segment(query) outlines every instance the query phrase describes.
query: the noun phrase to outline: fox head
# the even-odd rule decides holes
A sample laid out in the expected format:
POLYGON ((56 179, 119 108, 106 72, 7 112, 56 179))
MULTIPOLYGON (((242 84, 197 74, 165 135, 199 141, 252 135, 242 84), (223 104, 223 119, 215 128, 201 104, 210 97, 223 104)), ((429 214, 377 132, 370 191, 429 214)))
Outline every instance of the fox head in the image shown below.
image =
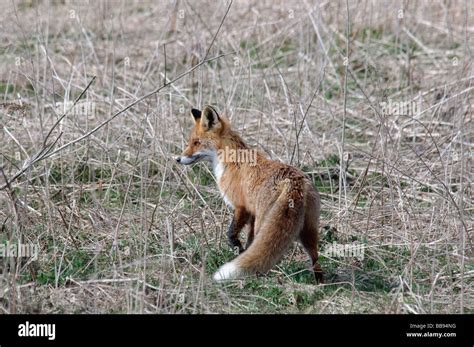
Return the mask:
POLYGON ((180 156, 176 157, 176 161, 181 164, 188 165, 201 161, 214 161, 217 157, 218 151, 223 147, 224 135, 230 130, 230 126, 225 118, 220 116, 212 106, 206 105, 202 111, 197 109, 192 109, 191 112, 195 123, 190 135, 187 146, 180 156))

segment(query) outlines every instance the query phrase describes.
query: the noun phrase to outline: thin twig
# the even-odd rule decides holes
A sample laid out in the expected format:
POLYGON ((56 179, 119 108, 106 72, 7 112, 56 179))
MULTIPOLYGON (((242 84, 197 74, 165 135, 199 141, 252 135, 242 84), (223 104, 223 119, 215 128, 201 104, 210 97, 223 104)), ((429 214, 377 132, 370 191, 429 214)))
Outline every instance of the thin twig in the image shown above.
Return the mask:
POLYGON ((53 144, 48 145, 47 142, 54 130, 60 123, 76 105, 78 102, 90 87, 95 80, 96 76, 94 76, 91 80, 81 93, 75 100, 71 106, 64 113, 53 125, 44 139, 41 149, 35 154, 31 157, 25 161, 22 167, 13 177, 6 181, 4 185, 0 187, 0 190, 4 190, 6 188, 14 181, 24 174, 27 170, 35 164, 44 159, 49 155, 61 137, 63 132, 60 133, 52 143, 53 144))
POLYGON ((346 170, 344 169, 344 165, 345 139, 346 116, 347 110, 347 80, 349 64, 349 56, 350 34, 350 24, 349 9, 348 0, 346 0, 347 21, 346 26, 346 33, 347 37, 346 44, 345 69, 344 78, 344 87, 343 110, 342 128, 341 141, 341 157, 339 161, 339 171, 340 169, 339 178, 339 210, 341 207, 342 195, 342 191, 344 188, 344 201, 346 201, 346 208, 347 206, 346 177, 346 170))
POLYGON ((204 60, 206 60, 208 56, 216 38, 229 12, 233 2, 233 0, 231 0, 222 19, 218 28, 215 35, 214 35, 212 40, 203 59, 204 60))
MULTIPOLYGON (((97 126, 93 129, 82 136, 60 147, 53 151, 52 149, 59 139, 59 137, 55 140, 53 144, 47 147, 43 147, 33 158, 33 160, 28 161, 20 171, 13 176, 10 180, 0 187, 0 191, 4 189, 10 184, 24 174, 31 166, 60 152, 70 146, 83 140, 99 130, 114 119, 140 102, 148 98, 182 78, 196 69, 200 66, 206 63, 228 55, 235 54, 235 52, 231 52, 229 53, 221 54, 215 57, 204 60, 176 77, 168 83, 166 83, 134 101, 97 126)), ((87 88, 91 85, 89 84, 87 88)))

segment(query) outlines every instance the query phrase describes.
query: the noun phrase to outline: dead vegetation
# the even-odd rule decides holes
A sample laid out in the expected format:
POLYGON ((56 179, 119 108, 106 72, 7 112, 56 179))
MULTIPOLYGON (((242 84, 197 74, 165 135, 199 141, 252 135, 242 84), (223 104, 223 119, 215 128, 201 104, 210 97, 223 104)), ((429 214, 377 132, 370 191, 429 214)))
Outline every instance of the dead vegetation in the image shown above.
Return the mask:
POLYGON ((271 1, 235 1, 218 31, 229 3, 179 0, 152 2, 104 1, 79 4, 75 2, 19 1, 1 3, 0 86, 0 187, 0 241, 38 245, 39 259, 0 257, 0 313, 82 313, 86 312, 169 313, 261 312, 268 313, 472 313, 474 308, 473 217, 473 70, 472 61, 473 9, 471 1, 428 1, 408 2, 348 1, 297 2, 271 1), (298 247, 268 276, 215 285, 209 276, 217 267, 234 256, 227 246, 225 234, 231 215, 219 195, 211 171, 202 163, 191 169, 176 166, 171 158, 182 150, 191 124, 189 108, 211 103, 226 114, 248 142, 275 159, 295 164, 310 174, 323 197, 321 250, 336 242, 364 244, 364 259, 321 257, 328 283, 319 287, 312 284, 306 257, 298 247), (182 78, 146 98, 139 99, 189 70, 182 78), (44 159, 31 164, 44 146, 44 159), (205 58, 220 57, 199 65, 205 58), (116 114, 115 118, 93 131, 116 114))

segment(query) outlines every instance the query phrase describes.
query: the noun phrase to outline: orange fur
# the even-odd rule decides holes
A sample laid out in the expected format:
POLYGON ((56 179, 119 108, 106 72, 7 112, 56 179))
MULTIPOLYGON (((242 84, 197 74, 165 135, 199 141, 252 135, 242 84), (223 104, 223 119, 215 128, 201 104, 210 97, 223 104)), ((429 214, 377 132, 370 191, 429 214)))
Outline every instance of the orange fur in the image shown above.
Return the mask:
POLYGON ((220 191, 226 202, 234 208, 234 218, 229 231, 229 240, 232 246, 238 247, 241 254, 231 262, 224 265, 213 277, 217 280, 229 279, 257 273, 266 273, 281 259, 294 240, 300 241, 311 258, 315 275, 317 281, 322 281, 322 271, 318 263, 318 235, 320 207, 319 194, 305 174, 296 168, 283 163, 267 159, 263 154, 256 152, 254 162, 225 161, 216 154, 224 150, 247 150, 251 150, 231 127, 227 119, 219 115, 213 107, 206 105, 202 112, 193 109, 195 124, 189 138, 188 146, 177 160, 184 164, 191 164, 200 160, 212 161, 220 191), (250 230, 248 246, 245 251, 238 240, 238 234, 245 224, 250 224, 250 230))

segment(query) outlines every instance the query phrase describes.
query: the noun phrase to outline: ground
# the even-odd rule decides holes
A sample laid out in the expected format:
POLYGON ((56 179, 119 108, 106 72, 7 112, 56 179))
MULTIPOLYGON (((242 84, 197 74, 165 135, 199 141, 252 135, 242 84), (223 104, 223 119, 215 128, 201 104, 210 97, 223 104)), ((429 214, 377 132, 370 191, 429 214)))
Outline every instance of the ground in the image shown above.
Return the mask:
POLYGON ((378 2, 369 0, 328 2, 234 1, 226 15, 229 2, 175 0, 152 2, 98 1, 83 4, 66 1, 7 1, 0 3, 0 143, 0 243, 37 246, 38 258, 0 255, 0 312, 11 313, 470 313, 474 311, 473 214, 473 68, 472 64, 473 4, 469 1, 378 2), (211 170, 203 162, 191 168, 178 166, 172 158, 183 150, 193 122, 189 110, 210 103, 227 116, 248 144, 274 159, 295 165, 310 175, 322 198, 320 249, 326 283, 315 286, 304 251, 297 245, 270 274, 224 283, 212 282, 212 272, 235 256, 224 236, 233 214, 221 199, 211 170), (364 251, 355 257, 329 252, 336 245, 357 246, 364 251))

